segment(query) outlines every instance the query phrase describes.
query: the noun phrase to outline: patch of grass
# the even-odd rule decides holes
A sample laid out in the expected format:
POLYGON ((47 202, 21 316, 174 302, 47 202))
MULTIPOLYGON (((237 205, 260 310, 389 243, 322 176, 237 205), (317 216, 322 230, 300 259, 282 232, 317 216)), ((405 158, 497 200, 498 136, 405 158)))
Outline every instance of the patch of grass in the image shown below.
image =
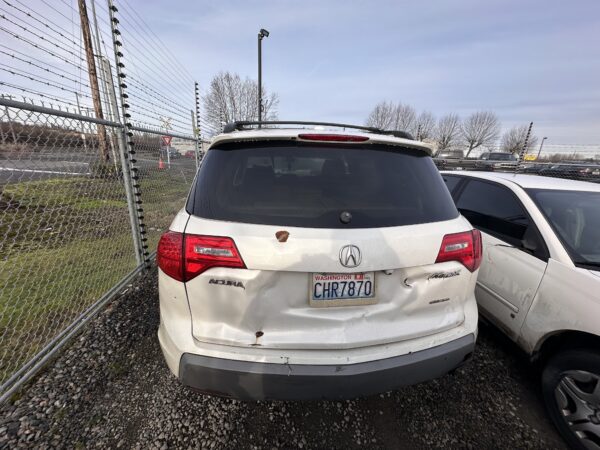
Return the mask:
POLYGON ((19 389, 11 395, 8 402, 10 403, 8 404, 13 404, 17 401, 21 399, 23 396, 24 391, 21 389, 19 389))
POLYGON ((47 341, 69 324, 85 309, 92 304, 136 266, 130 234, 125 234, 116 237, 84 241, 75 241, 58 248, 43 249, 15 254, 9 259, 0 261, 0 334, 3 338, 0 352, 1 380, 37 353, 47 341))
POLYGON ((108 367, 108 372, 115 378, 117 378, 128 373, 129 372, 129 368, 126 364, 121 361, 115 361, 111 363, 110 363, 108 367))
MULTIPOLYGON (((0 382, 34 356, 40 349, 136 266, 124 187, 119 179, 100 179, 88 177, 69 177, 6 184, 0 193, 0 337, 0 382)), ((179 209, 183 206, 193 174, 186 173, 185 180, 179 169, 165 172, 152 171, 143 174, 140 179, 149 250, 155 250, 161 231, 166 229, 179 209)), ((126 368, 117 365, 109 369, 116 377, 126 368)))

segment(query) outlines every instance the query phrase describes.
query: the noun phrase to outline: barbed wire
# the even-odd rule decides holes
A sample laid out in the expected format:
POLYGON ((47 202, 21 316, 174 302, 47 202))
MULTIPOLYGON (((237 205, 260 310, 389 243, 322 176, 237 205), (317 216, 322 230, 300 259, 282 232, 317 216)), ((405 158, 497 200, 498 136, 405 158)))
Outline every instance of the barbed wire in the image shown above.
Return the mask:
POLYGON ((24 31, 31 34, 41 40, 73 56, 82 60, 78 55, 70 50, 63 47, 55 41, 51 40, 44 36, 38 34, 30 30, 26 27, 19 24, 9 19, 5 15, 0 15, 0 18, 5 20, 10 23, 20 28, 24 31))
MULTIPOLYGON (((0 43, 0 54, 6 59, 0 65, 0 70, 16 78, 11 80, 3 80, 1 84, 5 89, 73 107, 87 109, 92 98, 92 84, 83 78, 88 71, 84 45, 81 39, 78 7, 66 0, 55 2, 40 0, 47 10, 34 9, 22 0, 0 0, 0 20, 9 26, 0 26, 0 31, 36 51, 19 50, 15 45, 0 43), (58 62, 54 64, 48 61, 49 56, 58 62), (28 81, 19 82, 16 77, 28 81), (36 56, 37 51, 45 56, 36 56), (75 101, 69 98, 75 94, 75 101), (14 63, 6 64, 10 59, 14 63)), ((130 114, 137 120, 157 126, 166 116, 170 119, 173 128, 184 130, 187 134, 195 126, 205 133, 219 132, 202 110, 197 116, 194 112, 195 84, 190 72, 172 53, 166 45, 132 6, 119 2, 121 27, 120 39, 125 50, 123 58, 128 67, 126 78, 120 79, 112 69, 112 84, 126 83, 130 90, 130 114), (170 72, 163 70, 166 66, 175 69, 170 72)), ((104 78, 103 57, 114 64, 114 51, 107 49, 107 41, 112 46, 112 30, 106 3, 95 3, 94 19, 98 25, 91 30, 97 37, 94 54, 99 68, 100 76, 104 78)), ((102 81, 98 86, 99 93, 103 95, 102 102, 108 102, 107 87, 102 81)), ((110 111, 109 105, 105 105, 104 111, 110 111)))
POLYGON ((55 75, 61 78, 75 83, 88 88, 91 89, 89 85, 76 79, 68 77, 48 68, 48 66, 56 70, 61 70, 45 62, 46 67, 40 65, 28 60, 16 56, 0 49, 0 53, 4 54, 17 60, 25 63, 29 65, 40 69, 44 71, 55 75))
POLYGON ((11 67, 0 63, 0 65, 7 67, 7 68, 0 67, 0 69, 13 75, 19 76, 41 84, 48 85, 46 86, 57 88, 63 91, 71 92, 85 97, 92 98, 90 95, 73 90, 71 87, 54 82, 54 80, 48 81, 43 80, 49 80, 43 77, 34 76, 25 72, 24 74, 15 72, 15 70, 21 72, 20 70, 11 67))
POLYGON ((129 6, 126 2, 123 3, 125 15, 130 15, 133 21, 139 23, 146 28, 159 44, 159 48, 162 47, 162 53, 167 60, 171 61, 181 69, 183 74, 187 76, 189 82, 194 83, 194 78, 185 66, 178 60, 172 54, 169 49, 160 38, 135 10, 129 6))
POLYGON ((31 18, 37 22, 43 25, 47 30, 41 30, 33 25, 30 24, 20 17, 7 11, 2 8, 0 10, 20 20, 39 31, 51 31, 57 34, 64 39, 76 45, 79 44, 59 31, 56 30, 56 28, 68 32, 58 25, 54 24, 52 27, 48 24, 43 21, 30 12, 25 11, 18 7, 12 4, 6 0, 2 0, 4 3, 25 15, 31 18))
MULTIPOLYGON (((49 95, 43 92, 6 82, 0 80, 0 85, 6 86, 13 89, 35 95, 43 98, 47 98, 48 100, 52 100, 82 109, 93 110, 92 106, 88 104, 77 104, 68 99, 54 95, 49 95)), ((34 102, 33 98, 29 97, 30 102, 34 102)))
MULTIPOLYGON (((24 42, 60 60, 66 63, 78 68, 83 68, 79 65, 74 63, 68 59, 61 55, 59 55, 48 49, 26 38, 0 26, 0 30, 9 34, 15 38, 24 42)), ((83 58, 78 58, 82 61, 84 61, 83 58)))
MULTIPOLYGON (((0 52, 7 54, 8 56, 12 56, 16 54, 26 57, 35 62, 41 64, 47 65, 51 67, 55 70, 60 71, 72 76, 77 76, 73 72, 69 72, 63 68, 52 65, 48 61, 44 61, 40 59, 34 57, 29 54, 16 50, 2 44, 0 44, 0 47, 7 50, 0 50, 0 52)), ((83 69, 81 66, 77 66, 80 70, 83 69)))
POLYGON ((134 83, 129 85, 142 90, 146 89, 146 94, 160 101, 165 101, 170 102, 175 105, 176 105, 182 109, 182 111, 188 109, 180 103, 172 101, 174 100, 162 94, 137 78, 136 76, 128 75, 128 79, 134 83))

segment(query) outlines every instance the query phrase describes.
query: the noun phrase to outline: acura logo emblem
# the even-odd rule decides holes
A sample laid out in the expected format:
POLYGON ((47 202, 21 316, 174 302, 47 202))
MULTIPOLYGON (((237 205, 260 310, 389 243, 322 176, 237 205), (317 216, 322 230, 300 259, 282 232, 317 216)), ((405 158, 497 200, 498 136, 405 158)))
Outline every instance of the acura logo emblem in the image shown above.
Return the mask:
POLYGON ((340 262, 343 266, 350 268, 356 267, 360 265, 361 261, 361 253, 358 247, 353 245, 347 245, 341 248, 339 256, 340 262))

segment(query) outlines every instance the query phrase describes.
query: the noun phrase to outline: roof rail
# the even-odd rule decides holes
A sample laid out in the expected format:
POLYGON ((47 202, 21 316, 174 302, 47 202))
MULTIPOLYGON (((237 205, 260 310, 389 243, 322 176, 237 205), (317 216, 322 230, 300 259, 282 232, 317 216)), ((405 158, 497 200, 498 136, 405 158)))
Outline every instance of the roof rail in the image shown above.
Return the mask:
POLYGON ((343 128, 349 128, 374 133, 390 135, 400 138, 414 140, 411 134, 407 132, 398 130, 382 130, 375 127, 371 127, 347 124, 327 122, 297 121, 234 121, 225 125, 223 129, 223 133, 230 133, 237 130, 242 130, 247 127, 254 126, 287 125, 301 125, 324 126, 343 128))

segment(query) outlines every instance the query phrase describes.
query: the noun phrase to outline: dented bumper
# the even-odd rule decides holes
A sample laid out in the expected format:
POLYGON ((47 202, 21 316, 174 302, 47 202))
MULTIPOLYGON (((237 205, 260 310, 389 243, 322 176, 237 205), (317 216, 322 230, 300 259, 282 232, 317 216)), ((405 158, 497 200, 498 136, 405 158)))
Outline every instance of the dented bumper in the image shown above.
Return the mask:
POLYGON ((475 334, 469 334, 460 338, 435 347, 407 354, 379 360, 345 365, 314 365, 262 363, 218 358, 186 353, 181 356, 179 367, 179 378, 183 384, 206 393, 246 400, 257 400, 274 399, 283 400, 346 399, 370 395, 393 390, 402 386, 414 384, 442 376, 461 365, 470 357, 475 345, 475 334))

